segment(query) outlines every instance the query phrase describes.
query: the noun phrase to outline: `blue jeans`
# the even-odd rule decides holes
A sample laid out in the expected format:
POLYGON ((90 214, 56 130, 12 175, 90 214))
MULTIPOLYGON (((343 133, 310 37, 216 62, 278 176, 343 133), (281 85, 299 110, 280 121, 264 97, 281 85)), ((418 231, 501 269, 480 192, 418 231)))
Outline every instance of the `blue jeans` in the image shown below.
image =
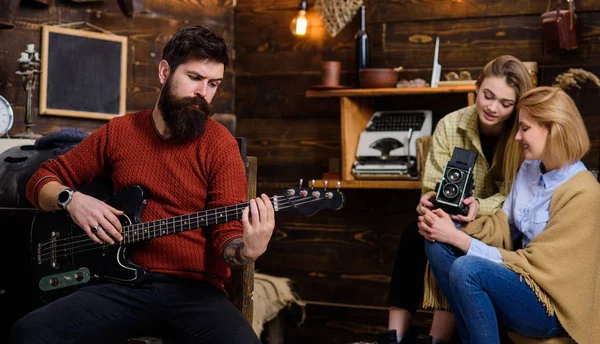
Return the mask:
POLYGON ((453 311, 459 332, 464 343, 485 344, 499 343, 499 325, 503 327, 527 336, 539 338, 555 337, 566 333, 555 315, 548 316, 546 309, 529 286, 522 280, 520 275, 500 264, 480 257, 468 256, 453 246, 436 242, 430 242, 425 240, 425 249, 432 270, 453 311))
POLYGON ((32 312, 19 320, 13 326, 9 343, 25 343, 29 344, 44 343, 122 343, 126 338, 138 336, 166 336, 174 343, 229 343, 243 344, 260 342, 251 326, 220 289, 206 282, 194 282, 178 283, 157 281, 148 283, 135 287, 130 287, 107 283, 87 285, 68 295, 32 312))

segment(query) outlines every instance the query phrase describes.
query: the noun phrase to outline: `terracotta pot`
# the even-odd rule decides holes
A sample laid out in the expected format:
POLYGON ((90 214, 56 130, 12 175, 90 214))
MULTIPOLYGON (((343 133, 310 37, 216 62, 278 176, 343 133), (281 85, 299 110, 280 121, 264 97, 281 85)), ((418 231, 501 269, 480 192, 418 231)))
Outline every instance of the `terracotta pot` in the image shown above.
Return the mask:
POLYGON ((395 88, 398 80, 399 73, 390 68, 366 68, 359 70, 359 80, 361 88, 395 88))
POLYGON ((322 85, 327 86, 339 86, 341 69, 341 62, 337 61, 326 61, 322 63, 322 85))

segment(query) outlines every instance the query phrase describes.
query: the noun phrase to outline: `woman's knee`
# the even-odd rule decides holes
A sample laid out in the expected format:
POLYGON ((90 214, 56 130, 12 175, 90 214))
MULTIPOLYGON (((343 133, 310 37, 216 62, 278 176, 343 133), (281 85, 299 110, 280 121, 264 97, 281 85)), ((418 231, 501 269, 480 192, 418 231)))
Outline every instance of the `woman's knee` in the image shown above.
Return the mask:
POLYGON ((450 257, 454 255, 452 251, 452 247, 450 245, 442 243, 436 241, 434 242, 426 240, 424 245, 426 254, 428 259, 432 264, 436 261, 440 259, 450 257))
POLYGON ((452 265, 449 275, 450 284, 455 286, 459 284, 476 284, 480 282, 481 273, 485 270, 486 260, 483 258, 466 255, 456 259, 452 265))

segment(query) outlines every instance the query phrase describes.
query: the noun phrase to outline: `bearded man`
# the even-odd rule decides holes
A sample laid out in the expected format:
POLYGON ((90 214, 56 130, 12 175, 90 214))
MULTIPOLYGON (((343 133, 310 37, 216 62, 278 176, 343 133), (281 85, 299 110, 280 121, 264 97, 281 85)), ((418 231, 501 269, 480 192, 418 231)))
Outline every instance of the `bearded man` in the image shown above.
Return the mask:
MULTIPOLYGON (((140 185, 148 191, 149 196, 141 221, 148 222, 245 202, 247 191, 245 172, 236 141, 226 128, 210 118, 213 111, 210 104, 222 80, 229 61, 229 51, 224 39, 213 30, 198 26, 192 26, 178 31, 166 45, 158 69, 161 90, 154 108, 112 119, 66 154, 43 163, 27 185, 27 198, 42 211, 66 211, 81 231, 97 244, 119 244, 123 239, 119 217, 123 212, 95 198, 78 191, 78 187, 92 181, 106 170, 110 170, 115 193, 131 185, 140 185)), ((226 297, 223 283, 230 275, 230 266, 239 266, 255 260, 264 253, 274 228, 274 210, 269 198, 264 194, 250 202, 243 211, 241 219, 157 238, 132 248, 131 259, 137 265, 147 270, 148 276, 140 285, 130 286, 101 281, 83 286, 70 294, 30 313, 15 323, 11 332, 11 343, 117 343, 129 337, 150 333, 168 337, 177 343, 205 342, 216 343, 260 343, 247 321, 226 297)))

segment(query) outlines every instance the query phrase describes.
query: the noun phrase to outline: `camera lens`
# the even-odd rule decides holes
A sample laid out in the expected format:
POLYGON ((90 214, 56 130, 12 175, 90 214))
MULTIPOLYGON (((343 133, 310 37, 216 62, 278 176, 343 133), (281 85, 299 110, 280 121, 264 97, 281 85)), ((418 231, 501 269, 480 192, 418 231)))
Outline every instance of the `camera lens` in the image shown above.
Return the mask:
POLYGON ((458 187, 454 184, 445 184, 443 188, 443 193, 446 198, 451 199, 455 198, 458 194, 458 187))
POLYGON ((462 173, 457 169, 452 169, 447 173, 447 177, 450 182, 456 183, 460 181, 462 176, 462 173))

